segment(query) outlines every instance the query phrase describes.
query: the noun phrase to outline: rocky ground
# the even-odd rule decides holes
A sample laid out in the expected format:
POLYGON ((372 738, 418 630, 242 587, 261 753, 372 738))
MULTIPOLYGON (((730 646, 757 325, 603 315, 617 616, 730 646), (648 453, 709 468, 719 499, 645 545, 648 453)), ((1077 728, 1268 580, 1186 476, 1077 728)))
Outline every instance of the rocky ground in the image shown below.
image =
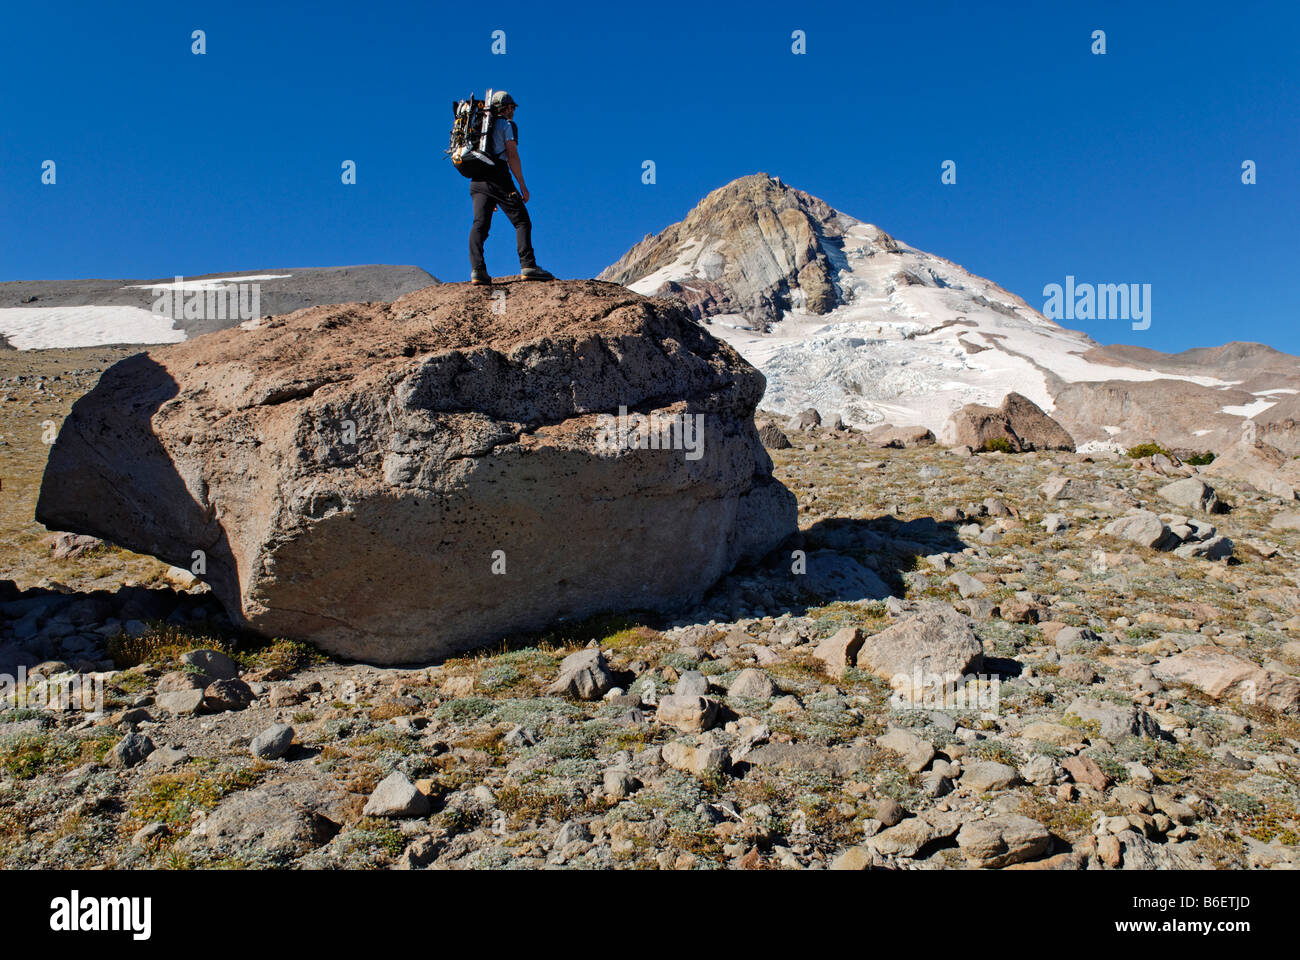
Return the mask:
POLYGON ((502 642, 482 653, 403 670, 335 662, 298 643, 253 641, 234 632, 205 587, 152 560, 86 541, 48 545, 30 516, 43 461, 40 422, 60 416, 114 354, 105 350, 0 358, 4 456, 0 550, 13 584, 0 583, 0 671, 27 670, 33 697, 62 677, 103 678, 106 702, 102 716, 22 706, 12 685, 0 723, 0 866, 13 867, 856 868, 1230 868, 1295 866, 1300 835, 1300 599, 1298 506, 1216 478, 1211 499, 1186 467, 1164 458, 1094 460, 1071 453, 971 454, 926 444, 885 448, 850 430, 789 430, 791 446, 771 450, 778 477, 799 497, 802 554, 782 553, 724 579, 698 608, 667 622, 628 611, 502 642), (984 701, 934 710, 892 695, 887 664, 930 654, 966 662, 984 701))

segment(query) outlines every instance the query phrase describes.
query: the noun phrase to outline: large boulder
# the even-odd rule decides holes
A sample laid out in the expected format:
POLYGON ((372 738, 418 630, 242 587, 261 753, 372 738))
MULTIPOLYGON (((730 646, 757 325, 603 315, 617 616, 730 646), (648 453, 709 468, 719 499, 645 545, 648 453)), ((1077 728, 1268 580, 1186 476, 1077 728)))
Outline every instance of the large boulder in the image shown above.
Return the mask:
POLYGON ((1070 434, 1031 400, 1012 391, 1005 396, 999 408, 976 404, 968 404, 954 412, 941 433, 941 441, 950 446, 968 445, 972 450, 980 450, 992 441, 1003 440, 1014 453, 1035 450, 1056 450, 1075 451, 1075 444, 1070 434))
POLYGON ((1257 440, 1239 442, 1230 447, 1209 464, 1199 468, 1202 474, 1225 478, 1244 483, 1260 491, 1289 501, 1300 496, 1300 460, 1291 458, 1269 444, 1257 440))
POLYGON ((44 475, 35 516, 52 529, 88 533, 198 573, 240 625, 263 634, 307 639, 335 654, 378 663, 419 662, 494 641, 506 634, 614 608, 668 611, 692 603, 738 562, 762 556, 796 530, 796 499, 775 479, 751 417, 764 389, 764 377, 672 302, 651 300, 609 283, 575 281, 485 288, 449 284, 422 289, 392 302, 312 308, 135 355, 111 367, 65 419, 44 475))

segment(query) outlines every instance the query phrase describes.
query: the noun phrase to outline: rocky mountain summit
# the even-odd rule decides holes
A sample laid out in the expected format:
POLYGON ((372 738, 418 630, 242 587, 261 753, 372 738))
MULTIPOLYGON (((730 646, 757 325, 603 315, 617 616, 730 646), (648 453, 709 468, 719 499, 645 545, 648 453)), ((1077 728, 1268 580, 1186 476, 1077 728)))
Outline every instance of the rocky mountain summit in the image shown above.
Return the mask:
POLYGON ((845 227, 852 222, 820 200, 764 174, 755 174, 735 181, 707 195, 684 220, 642 240, 600 274, 599 278, 658 296, 674 296, 684 300, 697 320, 722 314, 743 316, 760 329, 795 309, 815 315, 828 313, 842 301, 834 281, 845 227))
MULTIPOLYGON (((1148 441, 1186 450, 1223 450, 1249 432, 1291 455, 1300 451, 1300 360, 1260 344, 1237 343, 1170 354, 1135 346, 1101 345, 1083 333, 1064 328, 1011 292, 941 257, 922 251, 764 173, 740 178, 708 194, 682 221, 642 240, 600 275, 644 293, 677 297, 767 375, 766 408, 788 415, 813 406, 856 427, 923 427, 939 435, 954 412, 969 404, 997 407, 1008 393, 1018 392, 1056 419, 1083 451, 1120 450, 1148 441)), ((1125 321, 1117 321, 1116 334, 1138 337, 1125 321)))
POLYGON ((135 355, 110 368, 64 419, 45 471, 35 517, 52 529, 92 535, 193 571, 209 585, 236 622, 261 634, 307 640, 332 653, 378 663, 423 661, 567 618, 627 607, 667 612, 691 602, 739 561, 759 558, 795 530, 794 499, 773 477, 751 416, 763 391, 763 376, 676 306, 605 283, 574 281, 486 290, 465 284, 431 286, 388 303, 317 307, 135 355))

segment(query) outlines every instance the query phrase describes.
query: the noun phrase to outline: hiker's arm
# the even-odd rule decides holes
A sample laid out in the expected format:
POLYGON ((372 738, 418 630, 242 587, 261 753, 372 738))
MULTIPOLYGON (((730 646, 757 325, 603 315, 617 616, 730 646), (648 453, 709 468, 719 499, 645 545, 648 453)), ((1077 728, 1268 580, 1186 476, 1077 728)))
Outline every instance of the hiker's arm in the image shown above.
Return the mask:
POLYGON ((529 192, 525 184, 521 169, 521 162, 518 154, 516 140, 506 140, 505 151, 508 165, 518 184, 521 197, 525 203, 529 200, 529 192))

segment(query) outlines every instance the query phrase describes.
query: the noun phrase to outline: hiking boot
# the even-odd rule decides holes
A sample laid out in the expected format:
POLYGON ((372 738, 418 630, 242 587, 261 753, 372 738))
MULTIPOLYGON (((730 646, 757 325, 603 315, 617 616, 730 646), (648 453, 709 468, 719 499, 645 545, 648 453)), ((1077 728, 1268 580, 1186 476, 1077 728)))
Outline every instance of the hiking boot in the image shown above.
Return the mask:
POLYGON ((492 281, 491 275, 485 271, 473 271, 471 277, 471 284, 476 285, 490 285, 492 281))
POLYGON ((526 280, 547 281, 555 279, 554 275, 547 271, 536 266, 522 268, 520 275, 522 279, 526 280))

